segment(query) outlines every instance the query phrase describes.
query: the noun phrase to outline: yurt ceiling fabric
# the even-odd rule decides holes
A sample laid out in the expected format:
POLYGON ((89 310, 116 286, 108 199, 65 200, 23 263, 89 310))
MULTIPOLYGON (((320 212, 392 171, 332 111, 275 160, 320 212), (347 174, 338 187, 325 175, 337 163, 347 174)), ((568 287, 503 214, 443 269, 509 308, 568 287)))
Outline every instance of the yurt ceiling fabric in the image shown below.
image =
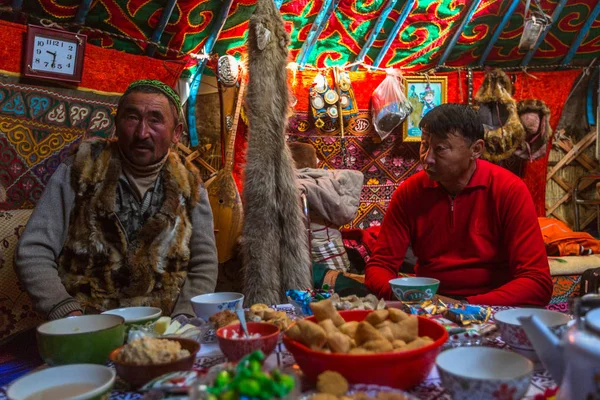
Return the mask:
MULTIPOLYGON (((292 40, 290 47, 291 58, 297 61, 303 49, 305 63, 320 67, 356 62, 363 48, 364 62, 371 65, 380 60, 379 67, 399 67, 410 71, 425 70, 442 64, 455 67, 477 66, 484 57, 485 64, 503 67, 521 66, 527 56, 527 65, 588 64, 600 54, 600 0, 531 0, 533 10, 538 3, 554 20, 531 55, 517 47, 523 30, 525 4, 524 0, 299 0, 279 0, 281 12, 292 40), (314 41, 304 44, 312 36, 314 41)), ((201 53, 222 8, 227 6, 228 0, 177 1, 161 36, 157 29, 163 13, 174 0, 96 0, 92 1, 70 0, 0 0, 0 5, 18 7, 26 14, 67 25, 75 22, 78 13, 85 26, 131 38, 149 40, 160 35, 160 44, 177 51, 167 52, 162 48, 156 49, 153 56, 172 59, 182 57, 176 52, 201 53), (90 10, 83 16, 86 3, 90 10)), ((224 26, 213 49, 216 54, 231 54, 239 58, 244 51, 248 20, 254 9, 256 0, 235 0, 231 6, 224 26)), ((88 30, 90 43, 136 54, 148 54, 147 44, 88 30)))

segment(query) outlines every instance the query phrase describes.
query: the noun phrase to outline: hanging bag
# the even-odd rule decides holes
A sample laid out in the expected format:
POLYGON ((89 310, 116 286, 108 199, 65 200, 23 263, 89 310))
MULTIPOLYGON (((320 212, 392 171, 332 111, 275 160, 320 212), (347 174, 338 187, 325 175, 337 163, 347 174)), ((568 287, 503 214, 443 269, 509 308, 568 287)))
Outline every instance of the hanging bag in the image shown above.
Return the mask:
POLYGON ((543 12, 538 0, 536 0, 537 6, 537 12, 533 12, 528 16, 530 5, 530 0, 526 0, 526 3, 524 15, 525 20, 523 32, 519 44, 519 50, 530 51, 535 45, 542 32, 543 32, 547 25, 551 23, 551 18, 543 12))
POLYGON ((382 140, 386 138, 394 129, 404 121, 413 110, 404 93, 401 82, 402 76, 400 71, 388 68, 386 77, 382 82, 375 90, 372 96, 371 103, 371 113, 375 130, 382 140))

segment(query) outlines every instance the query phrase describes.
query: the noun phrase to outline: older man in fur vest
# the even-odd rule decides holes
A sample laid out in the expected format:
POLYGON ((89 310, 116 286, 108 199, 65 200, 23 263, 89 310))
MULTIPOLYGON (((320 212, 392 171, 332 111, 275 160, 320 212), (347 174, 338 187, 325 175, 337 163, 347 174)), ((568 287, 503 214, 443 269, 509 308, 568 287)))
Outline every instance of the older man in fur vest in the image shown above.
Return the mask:
POLYGON ((116 118, 117 140, 84 141, 76 154, 61 164, 50 180, 19 242, 15 258, 16 270, 24 287, 34 301, 36 309, 50 320, 83 313, 96 313, 117 307, 136 306, 153 306, 161 308, 164 314, 193 314, 189 300, 192 296, 214 291, 218 267, 211 211, 207 195, 197 169, 170 149, 180 138, 183 129, 180 99, 173 90, 162 82, 145 80, 132 83, 120 100, 116 118))

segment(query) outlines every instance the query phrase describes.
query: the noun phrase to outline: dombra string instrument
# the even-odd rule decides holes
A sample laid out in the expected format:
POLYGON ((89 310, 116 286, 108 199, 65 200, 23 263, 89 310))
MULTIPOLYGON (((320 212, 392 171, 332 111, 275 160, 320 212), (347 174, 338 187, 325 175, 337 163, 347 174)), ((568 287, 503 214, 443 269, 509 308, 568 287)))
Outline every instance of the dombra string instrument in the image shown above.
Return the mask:
MULTIPOLYGON (((237 241, 242 229, 243 217, 243 209, 240 195, 233 176, 235 138, 246 84, 242 67, 239 80, 240 84, 237 96, 234 114, 230 124, 228 125, 223 98, 221 102, 222 112, 221 126, 223 132, 229 131, 229 135, 223 135, 225 142, 225 157, 222 169, 212 178, 206 182, 209 199, 213 214, 216 244, 219 263, 224 263, 232 258, 237 241)), ((222 96, 222 82, 219 82, 219 91, 222 96)))

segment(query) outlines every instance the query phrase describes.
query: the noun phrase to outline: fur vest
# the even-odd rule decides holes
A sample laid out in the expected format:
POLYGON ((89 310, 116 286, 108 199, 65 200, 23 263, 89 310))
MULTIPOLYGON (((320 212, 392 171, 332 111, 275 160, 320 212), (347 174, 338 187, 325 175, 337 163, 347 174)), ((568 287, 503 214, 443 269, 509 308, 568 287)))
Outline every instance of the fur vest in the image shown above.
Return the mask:
POLYGON ((187 265, 190 258, 189 243, 192 231, 190 216, 193 208, 199 201, 199 187, 201 180, 195 166, 185 165, 176 152, 171 152, 161 172, 164 195, 164 200, 158 211, 141 227, 135 239, 129 243, 115 212, 116 204, 116 192, 121 170, 120 157, 116 141, 82 142, 75 157, 71 178, 76 194, 66 241, 58 261, 59 274, 67 290, 87 312, 99 312, 116 307, 137 306, 152 306, 161 308, 163 313, 170 314, 187 274, 187 265))

